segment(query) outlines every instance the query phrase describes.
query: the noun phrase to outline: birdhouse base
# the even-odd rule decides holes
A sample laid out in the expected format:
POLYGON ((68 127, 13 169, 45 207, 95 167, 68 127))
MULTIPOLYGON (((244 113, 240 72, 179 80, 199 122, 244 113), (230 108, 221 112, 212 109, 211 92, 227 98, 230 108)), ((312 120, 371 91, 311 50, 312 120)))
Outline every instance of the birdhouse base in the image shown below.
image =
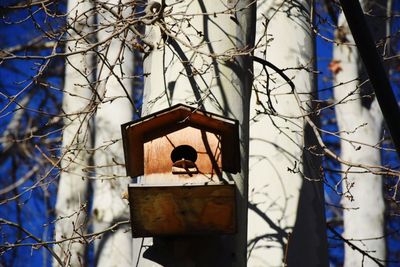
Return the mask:
POLYGON ((232 234, 236 232, 236 215, 235 186, 233 182, 226 184, 186 184, 170 186, 162 185, 159 186, 151 185, 130 184, 128 188, 131 217, 132 233, 133 237, 165 236, 182 235, 213 234, 232 234))

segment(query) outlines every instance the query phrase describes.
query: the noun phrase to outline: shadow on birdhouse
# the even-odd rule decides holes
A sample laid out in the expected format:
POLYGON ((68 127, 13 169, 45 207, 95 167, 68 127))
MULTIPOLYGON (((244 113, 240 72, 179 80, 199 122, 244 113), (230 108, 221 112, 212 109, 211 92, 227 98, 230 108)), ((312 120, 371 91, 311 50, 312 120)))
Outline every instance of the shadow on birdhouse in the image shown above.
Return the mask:
POLYGON ((180 104, 158 112, 146 117, 122 125, 122 132, 127 175, 134 177, 139 177, 137 183, 129 185, 128 189, 133 237, 183 235, 219 233, 234 233, 236 229, 236 214, 235 185, 233 181, 228 180, 226 173, 236 173, 240 171, 240 158, 238 128, 237 121, 180 104))

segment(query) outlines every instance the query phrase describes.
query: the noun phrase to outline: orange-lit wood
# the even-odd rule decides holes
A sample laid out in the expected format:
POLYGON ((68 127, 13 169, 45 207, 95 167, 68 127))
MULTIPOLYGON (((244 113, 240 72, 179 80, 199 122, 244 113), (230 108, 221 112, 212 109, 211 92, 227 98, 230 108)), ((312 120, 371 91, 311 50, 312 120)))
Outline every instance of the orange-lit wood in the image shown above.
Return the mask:
POLYGON ((129 198, 131 213, 132 233, 134 237, 177 235, 191 235, 209 233, 231 234, 236 232, 235 209, 235 186, 232 184, 219 184, 221 185, 169 186, 149 186, 129 185, 129 198))
MULTIPOLYGON (((240 161, 239 140, 238 121, 207 112, 199 110, 195 108, 180 104, 135 121, 127 123, 121 126, 123 139, 126 169, 129 176, 139 176, 144 174, 145 163, 144 160, 144 144, 172 133, 181 131, 187 127, 201 130, 208 133, 207 136, 214 134, 220 137, 220 165, 225 172, 236 173, 240 171, 240 161)), ((159 153, 158 157, 168 157, 170 156, 159 153)))
POLYGON ((188 127, 175 132, 174 132, 162 137, 155 139, 144 144, 144 175, 159 173, 168 173, 172 174, 172 167, 173 163, 170 156, 173 149, 180 145, 188 145, 194 148, 197 152, 197 159, 195 163, 198 169, 199 173, 206 174, 212 174, 220 171, 221 165, 221 157, 220 142, 218 136, 214 134, 196 129, 192 127, 188 127), (218 169, 216 171, 213 166, 218 169))

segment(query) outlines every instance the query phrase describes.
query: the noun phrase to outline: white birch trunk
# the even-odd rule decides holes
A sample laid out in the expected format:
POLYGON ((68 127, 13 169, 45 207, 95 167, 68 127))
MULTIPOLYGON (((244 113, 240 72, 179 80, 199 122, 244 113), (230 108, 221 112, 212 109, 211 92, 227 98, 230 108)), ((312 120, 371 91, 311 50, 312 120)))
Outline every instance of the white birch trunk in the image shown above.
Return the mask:
MULTIPOLYGON (((240 200, 238 208, 239 223, 238 232, 233 238, 227 237, 231 242, 225 242, 225 248, 219 237, 213 238, 207 237, 208 241, 203 238, 203 248, 200 244, 200 238, 184 240, 182 244, 174 243, 184 251, 188 251, 193 248, 199 252, 196 259, 182 255, 167 254, 176 261, 170 266, 245 266, 246 258, 245 248, 246 240, 246 210, 247 190, 248 112, 251 75, 246 71, 251 65, 240 62, 244 59, 237 56, 237 48, 252 47, 248 31, 255 18, 250 5, 251 1, 202 1, 184 2, 177 4, 173 1, 165 1, 168 7, 164 14, 170 14, 164 18, 165 22, 158 21, 146 30, 146 41, 153 43, 154 48, 144 62, 144 72, 150 74, 145 80, 143 114, 148 114, 165 108, 178 103, 182 103, 198 107, 204 106, 205 110, 239 120, 241 127, 240 132, 242 160, 242 172, 232 176, 236 183, 240 200), (160 28, 166 29, 170 39, 163 38, 160 28), (246 6, 242 12, 235 12, 235 8, 239 9, 246 6), (214 258, 210 258, 213 253, 218 255, 214 258), (230 246, 235 247, 229 251, 230 246), (220 242, 219 246, 215 243, 220 242)), ((143 258, 146 247, 152 244, 152 239, 135 239, 134 251, 138 266, 160 266, 153 261, 143 258)), ((155 8, 160 6, 154 2, 150 2, 155 8)), ((141 182, 147 182, 145 176, 141 182)))
MULTIPOLYGON (((64 123, 63 138, 62 142, 61 169, 56 205, 56 212, 58 220, 55 229, 55 239, 59 241, 65 239, 66 241, 53 247, 55 251, 67 266, 83 266, 85 249, 84 242, 79 242, 79 239, 69 240, 69 238, 78 237, 85 233, 86 205, 86 197, 88 182, 88 174, 85 170, 88 166, 90 143, 90 133, 89 122, 91 115, 91 109, 92 91, 89 85, 93 76, 93 52, 79 53, 70 56, 66 59, 65 76, 65 90, 63 99, 64 123)), ((66 48, 66 52, 85 51, 89 46, 91 36, 87 34, 91 32, 94 19, 91 2, 69 0, 68 5, 68 23, 74 28, 68 32, 66 48)), ((53 265, 58 266, 57 261, 53 265)))
MULTIPOLYGON (((112 0, 105 1, 98 15, 98 24, 101 29, 98 33, 98 41, 108 40, 98 48, 98 61, 97 68, 98 88, 97 93, 100 98, 95 118, 95 144, 94 163, 96 167, 96 179, 94 183, 93 214, 93 232, 103 231, 117 222, 129 219, 129 210, 127 201, 122 199, 122 193, 126 191, 130 179, 125 176, 124 160, 121 136, 120 125, 131 120, 133 116, 133 106, 129 99, 131 98, 133 67, 133 54, 127 47, 131 37, 127 31, 118 32, 128 24, 120 19, 117 23, 116 14, 121 14, 124 19, 132 15, 132 10, 125 1, 112 0)), ((131 234, 126 227, 121 227, 117 230, 107 233, 95 242, 95 266, 113 267, 132 266, 131 234)))
MULTIPOLYGON (((352 45, 341 44, 334 47, 333 61, 340 66, 335 77, 335 84, 334 95, 336 103, 336 116, 341 139, 341 158, 350 162, 377 166, 381 165, 380 150, 372 146, 379 144, 382 130, 382 121, 381 112, 375 99, 369 109, 362 105, 358 81, 360 73, 360 60, 356 47, 352 45)), ((384 207, 382 183, 382 176, 366 173, 364 169, 342 165, 342 188, 344 195, 342 199, 343 210, 344 230, 343 236, 348 240, 374 258, 384 260, 386 255, 384 232, 384 207)), ((374 262, 349 246, 345 245, 345 266, 377 266, 374 262)), ((341 37, 338 42, 354 43, 353 39, 343 14, 341 14, 338 21, 339 31, 336 35, 341 37)))
POLYGON ((312 71, 314 67, 314 43, 310 25, 310 1, 296 1, 297 7, 291 1, 262 1, 258 3, 257 34, 256 42, 258 46, 255 55, 268 61, 281 69, 290 69, 283 71, 293 82, 302 101, 299 105, 287 81, 269 67, 267 74, 260 64, 255 64, 254 69, 255 80, 250 109, 250 148, 249 171, 249 199, 248 266, 282 266, 286 264, 290 266, 327 266, 327 254, 325 228, 324 203, 321 178, 318 173, 319 168, 318 159, 314 161, 302 154, 308 149, 310 135, 305 130, 304 112, 310 109, 311 92, 315 91, 312 71), (307 230, 295 230, 295 225, 304 225, 309 223, 307 230))

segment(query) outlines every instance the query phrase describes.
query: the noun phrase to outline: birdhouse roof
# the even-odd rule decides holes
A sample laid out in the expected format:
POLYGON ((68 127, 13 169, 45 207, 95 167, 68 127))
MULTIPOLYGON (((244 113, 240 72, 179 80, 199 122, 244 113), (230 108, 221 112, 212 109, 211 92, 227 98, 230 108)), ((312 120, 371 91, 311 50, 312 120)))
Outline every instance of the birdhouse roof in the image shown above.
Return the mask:
POLYGON ((160 137, 187 127, 192 127, 219 135, 221 138, 222 170, 232 173, 236 173, 240 171, 239 127, 238 121, 182 104, 179 104, 160 111, 131 122, 126 123, 121 126, 127 175, 132 177, 144 174, 144 143, 145 143, 160 137))

